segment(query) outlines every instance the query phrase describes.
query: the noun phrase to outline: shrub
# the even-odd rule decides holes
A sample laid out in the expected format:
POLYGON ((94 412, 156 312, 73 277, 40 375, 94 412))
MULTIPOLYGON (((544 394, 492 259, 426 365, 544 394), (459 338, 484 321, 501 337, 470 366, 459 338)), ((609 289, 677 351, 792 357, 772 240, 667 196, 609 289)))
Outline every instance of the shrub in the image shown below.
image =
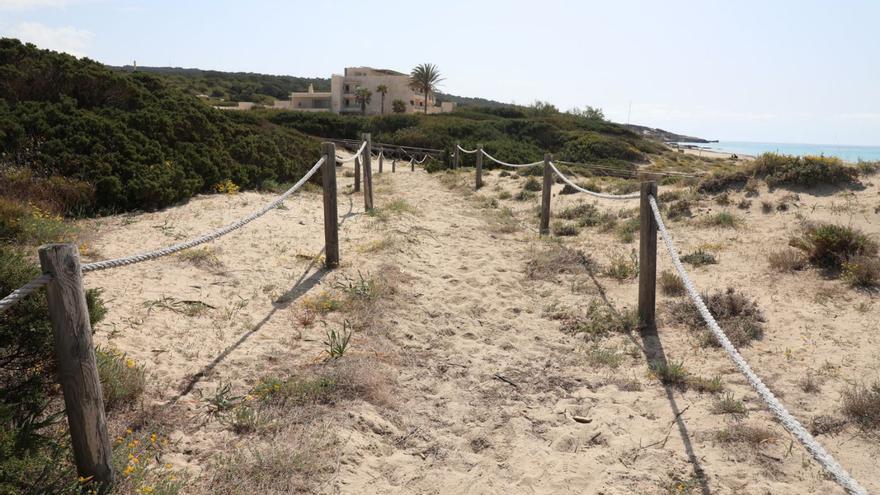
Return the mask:
POLYGON ((877 286, 880 281, 880 258, 858 255, 843 263, 842 268, 842 278, 853 287, 872 287, 877 286))
POLYGON ((596 265, 592 258, 581 251, 577 251, 558 244, 553 244, 545 250, 533 252, 526 264, 525 271, 526 276, 531 279, 549 279, 564 273, 571 274, 594 270, 596 265))
POLYGON ((629 243, 633 241, 636 233, 640 231, 640 219, 637 217, 632 217, 623 222, 619 222, 615 227, 615 233, 619 241, 625 243, 629 243))
POLYGON ((529 191, 522 190, 524 191, 520 191, 515 195, 514 195, 513 199, 519 201, 525 201, 534 199, 537 195, 533 192, 529 191))
POLYGON ((808 261, 804 255, 800 251, 792 249, 783 249, 783 250, 772 252, 768 255, 768 260, 771 267, 775 270, 781 272, 790 272, 802 270, 806 268, 808 261))
POLYGON ((686 294, 686 288, 683 282, 678 275, 668 271, 663 271, 660 275, 658 280, 662 293, 668 296, 680 296, 686 294))
POLYGON ((768 214, 772 212, 773 210, 773 203, 767 200, 761 202, 761 209, 762 213, 768 214))
POLYGON ((683 362, 677 362, 655 361, 650 364, 650 371, 652 375, 665 385, 683 388, 687 385, 689 373, 684 366, 683 362))
POLYGON ((542 191, 542 184, 537 179, 533 177, 529 177, 524 184, 523 187, 524 190, 533 192, 542 191))
POLYGON ((858 384, 852 385, 843 391, 842 396, 842 413, 862 428, 868 430, 872 430, 880 428, 880 382, 875 382, 871 384, 858 384))
POLYGON ((135 400, 143 393, 145 385, 145 371, 144 367, 117 350, 97 348, 96 353, 97 366, 106 410, 110 410, 135 400))
POLYGON ((644 155, 637 149, 625 141, 606 136, 593 132, 588 132, 578 138, 566 144, 562 153, 563 159, 574 162, 587 163, 605 159, 617 159, 627 161, 644 161, 644 155))
POLYGON ((775 433, 765 427, 748 425, 743 423, 735 423, 728 426, 724 429, 716 432, 715 437, 720 443, 739 443, 748 445, 754 448, 775 441, 776 437, 775 433))
POLYGON ((688 218, 692 216, 692 212, 690 208, 692 204, 686 199, 681 199, 670 204, 667 213, 668 218, 672 220, 676 220, 684 217, 688 217, 688 218))
MULTIPOLYGON (((702 297, 709 311, 727 335, 731 342, 738 347, 748 345, 752 340, 760 339, 763 335, 763 326, 764 318, 755 301, 748 298, 737 292, 732 288, 728 288, 725 292, 704 293, 702 297)), ((696 307, 688 300, 674 301, 670 306, 670 314, 673 321, 684 324, 691 330, 697 332, 703 345, 714 346, 719 346, 714 336, 706 328, 705 322, 696 307)))
POLYGON ((559 211, 558 217, 566 220, 576 220, 580 226, 585 227, 597 225, 600 221, 600 216, 598 208, 594 204, 584 203, 580 203, 566 208, 560 212, 559 211))
POLYGON ((748 409, 743 401, 735 398, 734 394, 728 393, 716 400, 712 406, 712 412, 716 414, 728 414, 737 417, 743 417, 748 415, 748 409))
POLYGON ((750 209, 752 203, 751 201, 746 199, 742 199, 741 201, 737 203, 737 208, 744 210, 746 210, 750 209))
POLYGON ((799 157, 772 153, 765 153, 756 158, 750 168, 751 174, 764 179, 771 188, 780 185, 796 185, 809 187, 824 184, 838 185, 856 182, 858 177, 858 169, 844 165, 840 159, 834 157, 814 156, 799 157))
POLYGON ((563 332, 582 336, 587 340, 592 341, 613 333, 628 333, 638 328, 638 318, 635 311, 626 309, 620 312, 593 299, 581 315, 565 315, 561 328, 563 332))
POLYGON ((632 251, 628 257, 622 253, 618 252, 613 254, 609 265, 605 270, 606 275, 619 281, 627 280, 637 277, 639 270, 639 261, 635 251, 632 251))
POLYGON ((712 264, 717 264, 717 260, 714 255, 699 248, 697 251, 681 256, 681 261, 695 266, 702 266, 712 264))
POLYGON ((741 218, 729 212, 725 211, 704 217, 700 220, 700 224, 707 227, 732 228, 737 228, 742 222, 741 218))
POLYGON ((804 224, 803 233, 800 237, 792 239, 788 244, 806 252, 811 263, 822 268, 835 269, 841 269, 846 262, 858 256, 876 256, 878 249, 877 243, 859 230, 851 227, 841 225, 813 222, 804 224))
POLYGON ((576 236, 579 232, 577 228, 573 225, 561 222, 554 222, 552 226, 552 231, 553 235, 558 236, 576 236))

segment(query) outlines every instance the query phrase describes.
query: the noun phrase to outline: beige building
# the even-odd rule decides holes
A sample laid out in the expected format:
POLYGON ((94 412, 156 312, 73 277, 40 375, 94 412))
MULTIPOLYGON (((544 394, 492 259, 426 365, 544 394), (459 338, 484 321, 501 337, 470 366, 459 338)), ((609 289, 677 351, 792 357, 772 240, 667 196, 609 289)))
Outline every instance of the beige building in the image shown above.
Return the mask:
MULTIPOLYGON (((344 75, 333 74, 331 78, 331 90, 327 92, 315 92, 310 84, 308 92, 291 92, 289 101, 275 101, 275 108, 303 111, 331 111, 337 113, 361 113, 361 108, 356 99, 356 91, 360 88, 366 88, 372 92, 371 100, 366 107, 366 114, 373 115, 382 113, 382 96, 376 89, 382 84, 388 89, 384 99, 384 114, 392 113, 392 104, 394 100, 400 100, 404 102, 406 113, 424 112, 425 106, 424 95, 418 94, 409 87, 409 76, 396 71, 366 67, 350 67, 345 69, 344 75)), ((449 112, 454 109, 454 103, 447 101, 438 106, 433 95, 428 95, 428 113, 438 113, 449 112)))

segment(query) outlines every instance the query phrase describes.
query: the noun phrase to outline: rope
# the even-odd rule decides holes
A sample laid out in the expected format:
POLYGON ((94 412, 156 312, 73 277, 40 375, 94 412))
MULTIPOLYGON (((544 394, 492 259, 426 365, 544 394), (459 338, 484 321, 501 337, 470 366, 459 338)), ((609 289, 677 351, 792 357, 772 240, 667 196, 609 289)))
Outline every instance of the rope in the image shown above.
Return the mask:
POLYGON ((475 153, 480 150, 479 149, 469 150, 467 150, 463 148, 459 145, 456 145, 459 150, 467 154, 471 154, 475 153))
MULTIPOLYGON (((429 156, 428 154, 425 154, 421 160, 416 160, 415 162, 416 164, 420 164, 424 162, 429 156)), ((414 160, 414 157, 413 158, 414 160)))
POLYGON ((639 192, 622 195, 615 195, 591 191, 578 186, 560 172, 556 167, 552 161, 549 164, 555 173, 565 182, 570 186, 577 190, 599 198, 610 199, 633 199, 641 197, 639 192))
POLYGON ((856 495, 868 495, 867 491, 842 468, 824 449, 814 438, 786 409, 753 371, 745 360, 738 352, 712 316, 681 263, 678 253, 664 224, 655 198, 649 195, 649 201, 653 214, 674 266, 686 288, 689 295, 709 328, 722 347, 774 415, 790 433, 794 435, 820 465, 833 476, 836 481, 850 493, 856 495))
POLYGON ((83 265, 81 269, 84 273, 129 265, 162 257, 211 241, 238 229, 265 214, 269 211, 276 208, 288 197, 304 185, 320 168, 327 158, 323 156, 296 184, 261 209, 244 218, 226 226, 197 238, 184 242, 165 247, 161 249, 120 258, 95 262, 83 265))
POLYGON ((50 274, 43 274, 33 279, 21 287, 15 290, 7 296, 0 300, 0 314, 1 314, 31 294, 37 291, 51 281, 52 277, 50 274))
POLYGON ((336 159, 337 163, 346 163, 354 161, 364 150, 366 146, 366 141, 363 141, 363 142, 357 152, 356 152, 350 157, 346 159, 342 159, 337 156, 336 159))
POLYGON ((491 160, 499 164, 510 167, 517 168, 530 167, 543 164, 543 161, 539 161, 531 163, 525 164, 513 164, 504 162, 497 159, 493 157, 489 154, 483 150, 481 150, 483 155, 484 155, 491 160))
POLYGON ((622 169, 601 165, 556 160, 556 163, 566 165, 583 167, 602 171, 618 173, 628 175, 626 176, 638 177, 639 173, 651 175, 682 177, 700 177, 696 174, 690 174, 681 172, 667 171, 641 170, 630 170, 622 169))

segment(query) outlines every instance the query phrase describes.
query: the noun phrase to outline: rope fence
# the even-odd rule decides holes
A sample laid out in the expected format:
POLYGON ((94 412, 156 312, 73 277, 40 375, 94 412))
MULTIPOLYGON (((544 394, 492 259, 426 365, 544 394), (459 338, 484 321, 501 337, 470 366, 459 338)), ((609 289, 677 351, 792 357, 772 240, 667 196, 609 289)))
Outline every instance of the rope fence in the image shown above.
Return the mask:
POLYGON ((766 386, 736 349, 710 312, 684 267, 670 235, 663 221, 660 210, 653 194, 648 197, 652 215, 672 262, 690 297, 712 334, 767 407, 779 421, 805 448, 818 463, 831 475, 838 484, 854 495, 867 495, 867 491, 840 466, 834 459, 784 406, 766 386))

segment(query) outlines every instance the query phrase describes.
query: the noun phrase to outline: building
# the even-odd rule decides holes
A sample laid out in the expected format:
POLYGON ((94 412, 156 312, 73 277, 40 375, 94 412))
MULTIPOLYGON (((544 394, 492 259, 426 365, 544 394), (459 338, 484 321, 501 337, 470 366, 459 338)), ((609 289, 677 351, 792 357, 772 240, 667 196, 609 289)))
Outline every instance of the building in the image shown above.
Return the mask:
MULTIPOLYGON (((399 99, 404 102, 406 113, 425 112, 425 96, 414 92, 409 86, 410 79, 408 75, 391 70, 362 67, 350 67, 345 69, 344 75, 333 74, 331 78, 331 88, 329 92, 316 92, 310 84, 308 92, 295 92, 290 94, 290 101, 279 100, 275 102, 274 108, 304 111, 331 111, 337 113, 361 113, 361 107, 356 100, 356 91, 360 88, 366 88, 372 92, 371 100, 366 107, 366 114, 374 115, 382 113, 382 96, 376 89, 382 84, 388 89, 384 99, 384 113, 392 113, 392 102, 399 99)), ((437 105, 434 95, 428 95, 428 113, 438 113, 449 112, 454 109, 454 103, 447 102, 437 105)))

